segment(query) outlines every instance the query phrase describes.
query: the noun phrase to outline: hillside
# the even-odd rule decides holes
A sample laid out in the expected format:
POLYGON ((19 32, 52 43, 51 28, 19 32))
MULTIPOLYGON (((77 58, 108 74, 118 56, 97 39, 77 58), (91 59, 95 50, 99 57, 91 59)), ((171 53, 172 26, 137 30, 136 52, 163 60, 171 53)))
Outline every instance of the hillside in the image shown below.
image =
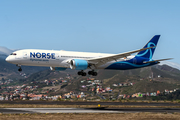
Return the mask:
POLYGON ((23 71, 21 72, 22 73, 18 72, 18 67, 16 65, 12 64, 9 63, 4 60, 5 59, 0 58, 0 80, 2 77, 5 78, 10 79, 25 78, 20 75, 25 73, 27 77, 28 76, 29 76, 33 73, 37 73, 35 72, 41 71, 46 69, 50 69, 46 67, 40 67, 26 66, 22 66, 23 71))
MULTIPOLYGON (((140 92, 154 92, 158 90, 163 91, 166 89, 172 90, 176 88, 180 88, 180 71, 169 66, 165 65, 161 66, 157 65, 157 66, 148 67, 144 68, 131 70, 121 71, 117 71, 113 73, 111 77, 109 74, 109 78, 103 78, 103 76, 106 76, 108 71, 102 72, 101 71, 101 76, 98 77, 101 78, 103 79, 103 85, 108 87, 109 86, 115 90, 118 91, 123 94, 130 94, 140 92), (133 86, 119 87, 115 87, 111 86, 114 84, 125 83, 130 83, 130 82, 135 84, 133 86), (153 75, 153 79, 152 77, 153 75)), ((109 73, 112 72, 111 70, 109 73)))
MULTIPOLYGON (((155 66, 143 68, 131 70, 125 70, 121 71, 113 70, 98 70, 98 76, 92 78, 103 81, 102 82, 102 87, 104 88, 109 87, 113 88, 114 92, 118 92, 122 94, 131 94, 139 92, 154 92, 158 90, 163 91, 166 89, 169 89, 180 88, 180 71, 171 67, 166 65, 161 65, 163 66, 156 65, 158 66, 155 66), (118 84, 120 83, 134 83, 134 85, 132 86, 120 87, 121 86, 115 87, 112 85, 114 84, 118 84)), ((63 80, 68 80, 67 84, 61 89, 60 89, 55 93, 54 91, 53 94, 56 94, 64 92, 74 91, 78 92, 79 91, 88 91, 88 88, 83 88, 80 86, 87 85, 87 78, 91 77, 93 76, 88 76, 84 77, 80 76, 77 75, 77 71, 72 70, 60 71, 55 71, 45 70, 33 74, 27 78, 20 81, 23 83, 29 83, 33 81, 38 82, 46 80, 51 80, 49 81, 56 80, 60 81, 63 80), (82 83, 80 81, 85 80, 86 82, 82 83), (69 79, 66 79, 68 75, 69 77, 70 75, 69 79)))

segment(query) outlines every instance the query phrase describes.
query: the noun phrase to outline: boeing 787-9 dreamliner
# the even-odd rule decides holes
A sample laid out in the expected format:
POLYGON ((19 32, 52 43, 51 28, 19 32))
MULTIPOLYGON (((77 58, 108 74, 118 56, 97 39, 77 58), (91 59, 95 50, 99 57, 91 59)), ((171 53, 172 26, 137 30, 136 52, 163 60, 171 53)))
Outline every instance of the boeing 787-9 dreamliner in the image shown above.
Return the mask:
POLYGON ((55 70, 59 71, 68 69, 79 70, 78 75, 86 76, 86 72, 84 72, 84 70, 89 69, 88 74, 91 75, 96 76, 97 72, 94 71, 97 69, 125 70, 151 66, 160 63, 159 61, 168 60, 172 58, 156 60, 154 60, 152 58, 159 39, 160 35, 156 35, 141 49, 140 49, 128 52, 117 54, 92 53, 88 52, 78 52, 58 50, 51 50, 29 49, 25 49, 16 51, 9 55, 6 59, 6 61, 10 63, 15 64, 19 67, 18 71, 22 71, 21 65, 32 66, 46 66, 50 67, 51 70, 55 70), (134 53, 137 53, 137 55, 130 55, 134 53))

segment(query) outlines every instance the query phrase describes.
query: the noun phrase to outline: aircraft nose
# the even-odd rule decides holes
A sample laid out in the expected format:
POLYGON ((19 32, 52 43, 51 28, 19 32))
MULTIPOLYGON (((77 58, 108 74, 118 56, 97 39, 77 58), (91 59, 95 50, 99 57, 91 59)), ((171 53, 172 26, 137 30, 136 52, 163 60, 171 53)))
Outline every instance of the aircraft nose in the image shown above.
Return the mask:
POLYGON ((13 56, 9 56, 4 60, 9 63, 16 64, 16 60, 13 56))
POLYGON ((8 62, 9 61, 9 57, 8 57, 4 60, 8 62))
POLYGON ((9 55, 5 60, 6 62, 10 62, 10 60, 9 55))

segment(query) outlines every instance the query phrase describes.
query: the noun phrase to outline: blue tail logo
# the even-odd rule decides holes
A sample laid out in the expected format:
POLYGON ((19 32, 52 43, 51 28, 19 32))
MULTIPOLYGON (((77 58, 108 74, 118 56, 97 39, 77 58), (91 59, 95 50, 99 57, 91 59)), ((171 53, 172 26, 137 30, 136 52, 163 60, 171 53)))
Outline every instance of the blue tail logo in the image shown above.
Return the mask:
MULTIPOLYGON (((142 51, 139 52, 136 56, 140 57, 144 57, 147 58, 152 59, 152 57, 154 53, 156 47, 142 51)), ((156 46, 157 46, 157 45, 160 35, 155 35, 143 48, 151 47, 156 46)))

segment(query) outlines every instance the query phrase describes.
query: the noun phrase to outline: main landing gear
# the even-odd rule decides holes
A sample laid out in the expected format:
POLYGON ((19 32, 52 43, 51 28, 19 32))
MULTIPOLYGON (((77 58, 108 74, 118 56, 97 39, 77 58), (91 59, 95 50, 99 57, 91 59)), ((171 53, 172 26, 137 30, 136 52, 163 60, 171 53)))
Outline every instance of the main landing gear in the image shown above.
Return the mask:
POLYGON ((79 70, 78 75, 86 76, 86 72, 83 72, 83 70, 81 71, 80 72, 79 70))
MULTIPOLYGON (((93 69, 92 71, 89 71, 88 74, 90 75, 97 76, 97 71, 96 73, 93 69)), ((85 73, 82 69, 82 71, 80 71, 79 70, 78 75, 86 76, 86 71, 85 73)))
POLYGON ((97 72, 94 72, 94 70, 90 71, 87 73, 90 75, 97 76, 97 72))

